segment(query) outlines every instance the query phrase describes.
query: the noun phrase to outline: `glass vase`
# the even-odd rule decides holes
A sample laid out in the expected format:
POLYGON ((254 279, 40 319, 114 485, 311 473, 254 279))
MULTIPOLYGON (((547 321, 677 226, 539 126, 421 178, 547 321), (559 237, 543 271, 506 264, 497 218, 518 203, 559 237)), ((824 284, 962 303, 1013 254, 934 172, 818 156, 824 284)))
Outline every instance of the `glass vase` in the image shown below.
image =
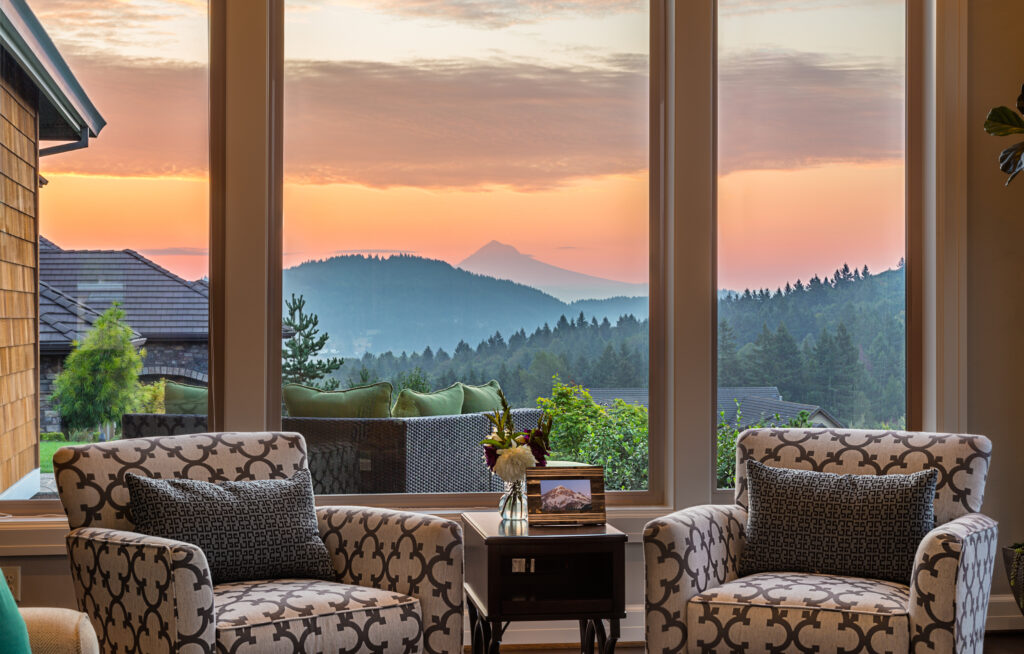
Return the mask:
POLYGON ((525 483, 523 479, 519 479, 512 482, 505 482, 505 493, 502 495, 498 506, 500 515, 503 521, 522 521, 526 520, 526 503, 524 495, 525 483))

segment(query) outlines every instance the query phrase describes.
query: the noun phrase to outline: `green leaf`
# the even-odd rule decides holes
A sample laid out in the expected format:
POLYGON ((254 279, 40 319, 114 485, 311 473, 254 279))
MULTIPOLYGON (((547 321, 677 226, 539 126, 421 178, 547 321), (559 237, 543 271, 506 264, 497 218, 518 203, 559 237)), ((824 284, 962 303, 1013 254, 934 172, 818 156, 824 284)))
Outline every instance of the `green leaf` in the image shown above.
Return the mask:
POLYGON ((1024 142, 1020 142, 1002 151, 1000 155, 1000 170, 1009 175, 1005 183, 1008 186, 1015 176, 1024 170, 1024 142))
POLYGON ((1017 108, 1020 113, 1024 114, 1024 84, 1022 84, 1021 93, 1017 100, 1017 108))
POLYGON ((1000 106, 990 111, 984 125, 985 131, 992 135, 1003 136, 1019 133, 1024 133, 1024 121, 1018 113, 1008 107, 1000 106))

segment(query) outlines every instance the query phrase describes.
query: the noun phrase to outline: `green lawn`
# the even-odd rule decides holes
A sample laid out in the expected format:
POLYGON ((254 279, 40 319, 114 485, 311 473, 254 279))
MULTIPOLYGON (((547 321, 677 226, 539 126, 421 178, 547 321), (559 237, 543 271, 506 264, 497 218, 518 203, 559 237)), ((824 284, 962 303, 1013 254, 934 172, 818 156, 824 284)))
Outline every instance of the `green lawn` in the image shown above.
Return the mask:
POLYGON ((74 444, 68 441, 50 442, 52 441, 42 441, 40 444, 40 469, 41 473, 53 473, 53 467, 52 459, 55 452, 61 447, 74 444))

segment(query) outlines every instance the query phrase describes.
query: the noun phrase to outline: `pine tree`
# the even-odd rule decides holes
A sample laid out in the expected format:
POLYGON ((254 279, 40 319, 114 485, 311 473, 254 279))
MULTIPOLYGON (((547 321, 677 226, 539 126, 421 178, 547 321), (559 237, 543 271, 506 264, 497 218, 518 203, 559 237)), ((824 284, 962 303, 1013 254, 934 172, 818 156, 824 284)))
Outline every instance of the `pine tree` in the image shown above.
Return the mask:
POLYGON ((328 376, 341 367, 345 360, 336 357, 318 358, 320 353, 330 339, 327 333, 319 334, 319 317, 315 313, 305 314, 305 301, 302 295, 296 296, 292 294, 290 300, 285 301, 288 314, 283 323, 295 332, 284 344, 282 359, 282 380, 283 384, 296 383, 311 386, 325 390, 333 390, 339 388, 339 379, 328 376))
POLYGON ((738 354, 734 332, 726 319, 719 322, 718 337, 718 386, 731 387, 744 385, 745 381, 742 362, 738 354))
POLYGON ((115 303, 98 318, 81 343, 75 343, 54 383, 54 390, 51 400, 61 416, 64 425, 71 431, 92 430, 120 422, 122 415, 133 409, 139 393, 138 375, 141 370, 144 353, 138 352, 132 343, 133 331, 124 321, 124 311, 115 303))

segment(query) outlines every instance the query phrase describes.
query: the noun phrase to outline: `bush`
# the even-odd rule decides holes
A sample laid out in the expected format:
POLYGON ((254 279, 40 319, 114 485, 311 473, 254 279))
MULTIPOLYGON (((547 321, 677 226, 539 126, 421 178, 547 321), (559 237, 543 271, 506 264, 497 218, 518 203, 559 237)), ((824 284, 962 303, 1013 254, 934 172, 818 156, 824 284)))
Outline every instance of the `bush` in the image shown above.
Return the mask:
POLYGON ((782 423, 780 415, 776 414, 768 422, 762 421, 752 424, 741 430, 735 425, 742 424, 742 414, 740 403, 736 400, 737 410, 735 422, 731 423, 726 420, 724 411, 719 414, 719 422, 717 427, 716 469, 717 489, 730 489, 735 487, 736 446, 739 435, 747 429, 753 429, 782 426, 787 427, 812 427, 807 411, 801 411, 797 417, 786 423, 782 423))
POLYGON ((586 388, 560 383, 556 377, 550 398, 538 398, 538 407, 548 412, 554 420, 551 435, 552 460, 569 460, 605 468, 605 486, 607 490, 639 490, 648 488, 649 451, 648 436, 648 412, 645 407, 628 404, 618 398, 611 407, 600 406, 592 398, 586 388))
POLYGON ((40 442, 65 442, 65 435, 61 432, 45 432, 40 434, 40 442))
POLYGON ((151 384, 140 384, 136 393, 133 411, 141 413, 146 413, 161 414, 165 413, 165 404, 164 406, 166 379, 161 379, 151 384))

